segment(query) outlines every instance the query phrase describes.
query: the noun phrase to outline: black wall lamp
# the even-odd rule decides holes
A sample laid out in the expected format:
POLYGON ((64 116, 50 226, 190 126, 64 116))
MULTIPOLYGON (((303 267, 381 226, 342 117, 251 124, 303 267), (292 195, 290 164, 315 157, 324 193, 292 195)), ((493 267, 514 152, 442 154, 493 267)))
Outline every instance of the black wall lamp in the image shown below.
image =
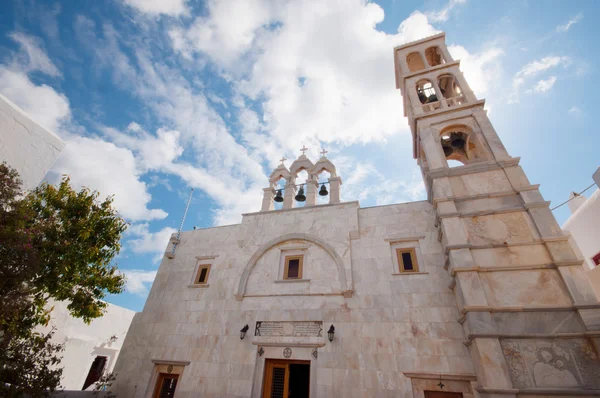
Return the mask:
POLYGON ((328 338, 330 342, 332 342, 334 337, 335 329, 333 325, 331 325, 327 333, 328 334, 328 338))
POLYGON ((243 340, 246 334, 249 329, 249 327, 247 323, 240 331, 240 339, 243 340))

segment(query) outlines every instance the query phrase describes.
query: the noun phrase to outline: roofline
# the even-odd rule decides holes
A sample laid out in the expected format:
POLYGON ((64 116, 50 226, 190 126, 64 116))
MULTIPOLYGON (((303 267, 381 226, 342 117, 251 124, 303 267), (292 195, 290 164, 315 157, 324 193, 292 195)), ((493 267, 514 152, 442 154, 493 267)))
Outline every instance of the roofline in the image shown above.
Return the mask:
POLYGON ((437 34, 418 40, 414 41, 401 45, 394 47, 394 51, 396 51, 420 44, 440 38, 445 38, 445 32, 442 32, 437 34))

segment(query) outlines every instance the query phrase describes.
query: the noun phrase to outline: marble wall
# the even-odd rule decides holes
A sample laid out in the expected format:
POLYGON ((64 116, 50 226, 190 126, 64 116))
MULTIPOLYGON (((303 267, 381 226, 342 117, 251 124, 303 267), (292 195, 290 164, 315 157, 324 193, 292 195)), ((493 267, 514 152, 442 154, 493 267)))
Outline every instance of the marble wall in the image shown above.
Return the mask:
POLYGON ((428 201, 361 209, 355 201, 343 204, 245 215, 241 225, 183 232, 174 260, 163 259, 144 310, 134 319, 117 364, 118 379, 115 388, 119 396, 148 397, 158 361, 187 361, 177 389, 177 397, 247 397, 260 395, 265 357, 283 357, 284 348, 291 348, 291 359, 311 360, 315 376, 310 378, 315 397, 370 397, 379 396, 412 397, 411 380, 402 373, 411 371, 473 373, 469 352, 463 343, 464 337, 454 296, 449 287, 451 279, 444 267, 444 255, 440 245, 432 206, 428 201), (326 341, 326 333, 320 337, 254 336, 256 321, 321 321, 326 329, 333 323, 336 332, 333 342, 326 341), (280 259, 285 250, 300 250, 305 253, 303 282, 281 282, 280 259), (394 255, 395 246, 416 248, 420 272, 400 275, 394 255), (212 263, 208 286, 201 287, 190 285, 198 257, 212 263), (250 327, 247 336, 241 341, 238 332, 247 323, 250 327), (258 354, 259 347, 265 349, 262 356, 258 354), (317 351, 317 358, 312 357, 313 349, 317 351))

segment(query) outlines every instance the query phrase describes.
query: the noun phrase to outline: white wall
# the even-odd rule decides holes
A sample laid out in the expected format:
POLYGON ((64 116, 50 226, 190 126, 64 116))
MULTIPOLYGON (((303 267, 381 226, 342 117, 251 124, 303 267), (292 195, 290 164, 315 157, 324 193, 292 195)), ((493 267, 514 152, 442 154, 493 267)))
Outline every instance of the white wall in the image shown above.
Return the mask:
POLYGON ((31 189, 37 186, 57 159, 65 144, 57 135, 42 127, 35 122, 19 108, 0 94, 0 162, 5 161, 18 171, 23 184, 24 189, 31 189))
POLYGON ((596 190, 589 199, 579 205, 575 211, 562 226, 563 230, 570 232, 586 261, 586 266, 588 270, 595 269, 596 267, 592 260, 593 256, 600 252, 600 190, 596 190))
POLYGON ((600 266, 597 267, 592 260, 593 256, 600 252, 600 190, 596 190, 587 201, 583 196, 576 198, 569 202, 569 206, 573 213, 561 228, 571 234, 571 242, 575 248, 579 248, 579 253, 585 260, 584 268, 587 272, 590 283, 597 297, 600 299, 600 266), (572 206, 571 202, 576 202, 572 206))
POLYGON ((54 307, 48 327, 43 329, 46 333, 54 326, 56 329, 53 341, 57 343, 66 343, 61 364, 64 368, 61 386, 68 390, 81 390, 90 368, 96 356, 107 356, 106 372, 112 371, 135 312, 109 303, 105 315, 87 325, 81 319, 70 317, 66 302, 57 302, 53 301, 49 305, 54 307), (116 341, 110 341, 113 335, 117 337, 116 341))

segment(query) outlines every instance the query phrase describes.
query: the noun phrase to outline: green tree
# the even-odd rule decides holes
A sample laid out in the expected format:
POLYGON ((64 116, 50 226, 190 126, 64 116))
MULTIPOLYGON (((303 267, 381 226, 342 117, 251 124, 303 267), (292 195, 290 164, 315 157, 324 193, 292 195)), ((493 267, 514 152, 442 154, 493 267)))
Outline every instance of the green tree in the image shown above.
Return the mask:
POLYGON ((47 324, 51 313, 48 303, 50 299, 67 301, 70 314, 88 323, 95 318, 102 316, 106 303, 102 301, 106 294, 117 294, 123 291, 125 279, 111 262, 120 250, 120 239, 127 225, 112 206, 112 196, 101 202, 98 192, 85 189, 76 191, 71 188, 69 178, 64 177, 58 186, 44 184, 23 195, 17 173, 5 164, 0 164, 0 396, 20 396, 25 393, 36 396, 56 388, 60 379, 60 373, 56 366, 61 360, 57 356, 62 347, 51 342, 52 332, 44 335, 35 331, 36 326, 47 324))

